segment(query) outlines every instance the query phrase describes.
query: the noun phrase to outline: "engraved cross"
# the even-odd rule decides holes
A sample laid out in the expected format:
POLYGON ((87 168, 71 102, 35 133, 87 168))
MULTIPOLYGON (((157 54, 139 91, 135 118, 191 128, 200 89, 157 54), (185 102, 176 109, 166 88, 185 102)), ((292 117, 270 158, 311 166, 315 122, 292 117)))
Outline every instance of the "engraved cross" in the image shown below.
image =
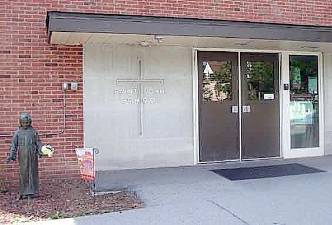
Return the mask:
POLYGON ((164 80, 162 79, 145 79, 143 75, 142 62, 142 60, 140 59, 138 60, 139 72, 138 76, 139 75, 137 79, 117 79, 116 82, 117 85, 125 83, 132 83, 137 84, 138 88, 138 103, 139 111, 138 109, 139 127, 139 135, 142 136, 143 136, 144 126, 143 128, 144 110, 144 106, 143 102, 144 96, 143 85, 149 83, 155 83, 163 85, 164 84, 164 80))

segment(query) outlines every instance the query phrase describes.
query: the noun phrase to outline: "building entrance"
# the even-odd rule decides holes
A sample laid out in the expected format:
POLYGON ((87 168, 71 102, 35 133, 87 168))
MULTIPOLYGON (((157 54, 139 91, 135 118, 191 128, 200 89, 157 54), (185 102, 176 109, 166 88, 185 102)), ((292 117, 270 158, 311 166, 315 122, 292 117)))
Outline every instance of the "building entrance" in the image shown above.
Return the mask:
POLYGON ((279 93, 279 55, 270 53, 248 53, 226 52, 198 52, 199 89, 199 118, 200 162, 234 160, 264 158, 276 157, 280 157, 280 116, 279 93))

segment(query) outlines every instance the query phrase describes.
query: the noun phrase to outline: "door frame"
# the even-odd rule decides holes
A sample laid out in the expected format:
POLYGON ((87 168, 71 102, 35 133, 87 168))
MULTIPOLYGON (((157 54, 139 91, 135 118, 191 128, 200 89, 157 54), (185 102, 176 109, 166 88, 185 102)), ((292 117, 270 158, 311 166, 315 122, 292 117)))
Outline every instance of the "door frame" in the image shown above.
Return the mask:
POLYGON ((284 140, 283 145, 284 145, 283 152, 283 158, 296 158, 305 157, 324 156, 324 145, 325 147, 324 138, 324 90, 323 73, 324 75, 323 66, 323 53, 307 52, 288 51, 282 53, 283 71, 283 82, 289 84, 289 55, 299 55, 318 56, 318 78, 319 100, 319 147, 311 148, 296 148, 292 149, 291 146, 290 129, 289 106, 290 101, 289 96, 290 95, 289 90, 283 92, 284 96, 284 103, 282 107, 284 120, 282 130, 283 128, 283 136, 282 140, 284 140))
MULTIPOLYGON (((279 119, 280 123, 279 126, 280 132, 279 139, 280 157, 272 157, 275 158, 289 158, 302 157, 319 156, 324 155, 324 124, 323 79, 323 57, 321 52, 308 52, 296 51, 274 50, 241 49, 215 48, 192 48, 192 59, 193 93, 193 132, 194 138, 193 142, 194 148, 193 160, 195 165, 196 164, 217 163, 221 161, 211 162, 201 162, 199 158, 200 147, 199 132, 199 95, 198 84, 199 80, 198 61, 197 51, 209 51, 232 52, 243 53, 241 52, 264 53, 275 53, 279 54, 279 119), (289 109, 289 90, 284 90, 284 84, 289 84, 289 55, 318 55, 319 71, 319 97, 320 105, 319 140, 320 146, 317 152, 317 148, 311 149, 301 149, 300 153, 292 153, 290 146, 290 125, 288 109, 289 109)), ((240 158, 235 160, 225 160, 228 161, 249 161, 247 160, 242 160, 241 149, 240 150, 240 158)), ((241 103, 241 93, 239 93, 239 106, 241 103)), ((241 69, 239 60, 239 75, 241 69)), ((250 159, 248 160, 259 160, 260 158, 250 159)), ((238 120, 241 120, 241 112, 238 120)), ((241 134, 240 136, 240 147, 241 145, 241 134)), ((240 61, 240 54, 238 54, 239 59, 240 61)), ((241 125, 239 130, 241 133, 241 125)), ((266 160, 270 158, 262 158, 266 160)))

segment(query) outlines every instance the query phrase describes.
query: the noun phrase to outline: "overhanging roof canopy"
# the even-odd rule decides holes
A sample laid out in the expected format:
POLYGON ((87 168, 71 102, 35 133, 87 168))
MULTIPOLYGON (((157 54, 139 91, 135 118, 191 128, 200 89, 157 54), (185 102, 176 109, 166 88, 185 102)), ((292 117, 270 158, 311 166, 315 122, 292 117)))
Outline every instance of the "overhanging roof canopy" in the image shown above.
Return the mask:
POLYGON ((68 12, 48 12, 46 22, 49 38, 51 40, 53 32, 95 33, 128 34, 153 35, 185 36, 202 37, 212 37, 233 38, 252 39, 275 40, 300 41, 317 42, 332 42, 332 27, 318 26, 294 25, 232 21, 200 19, 163 17, 141 16, 117 15, 80 13, 68 12))

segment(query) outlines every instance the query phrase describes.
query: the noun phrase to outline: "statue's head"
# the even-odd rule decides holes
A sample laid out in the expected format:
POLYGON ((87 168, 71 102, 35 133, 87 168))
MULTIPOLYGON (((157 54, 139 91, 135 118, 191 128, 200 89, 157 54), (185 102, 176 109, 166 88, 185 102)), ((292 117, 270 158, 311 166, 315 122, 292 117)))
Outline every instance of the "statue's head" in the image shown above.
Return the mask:
POLYGON ((32 121, 31 117, 28 113, 24 112, 20 114, 19 123, 20 123, 20 127, 24 128, 25 129, 26 129, 31 126, 32 121))

